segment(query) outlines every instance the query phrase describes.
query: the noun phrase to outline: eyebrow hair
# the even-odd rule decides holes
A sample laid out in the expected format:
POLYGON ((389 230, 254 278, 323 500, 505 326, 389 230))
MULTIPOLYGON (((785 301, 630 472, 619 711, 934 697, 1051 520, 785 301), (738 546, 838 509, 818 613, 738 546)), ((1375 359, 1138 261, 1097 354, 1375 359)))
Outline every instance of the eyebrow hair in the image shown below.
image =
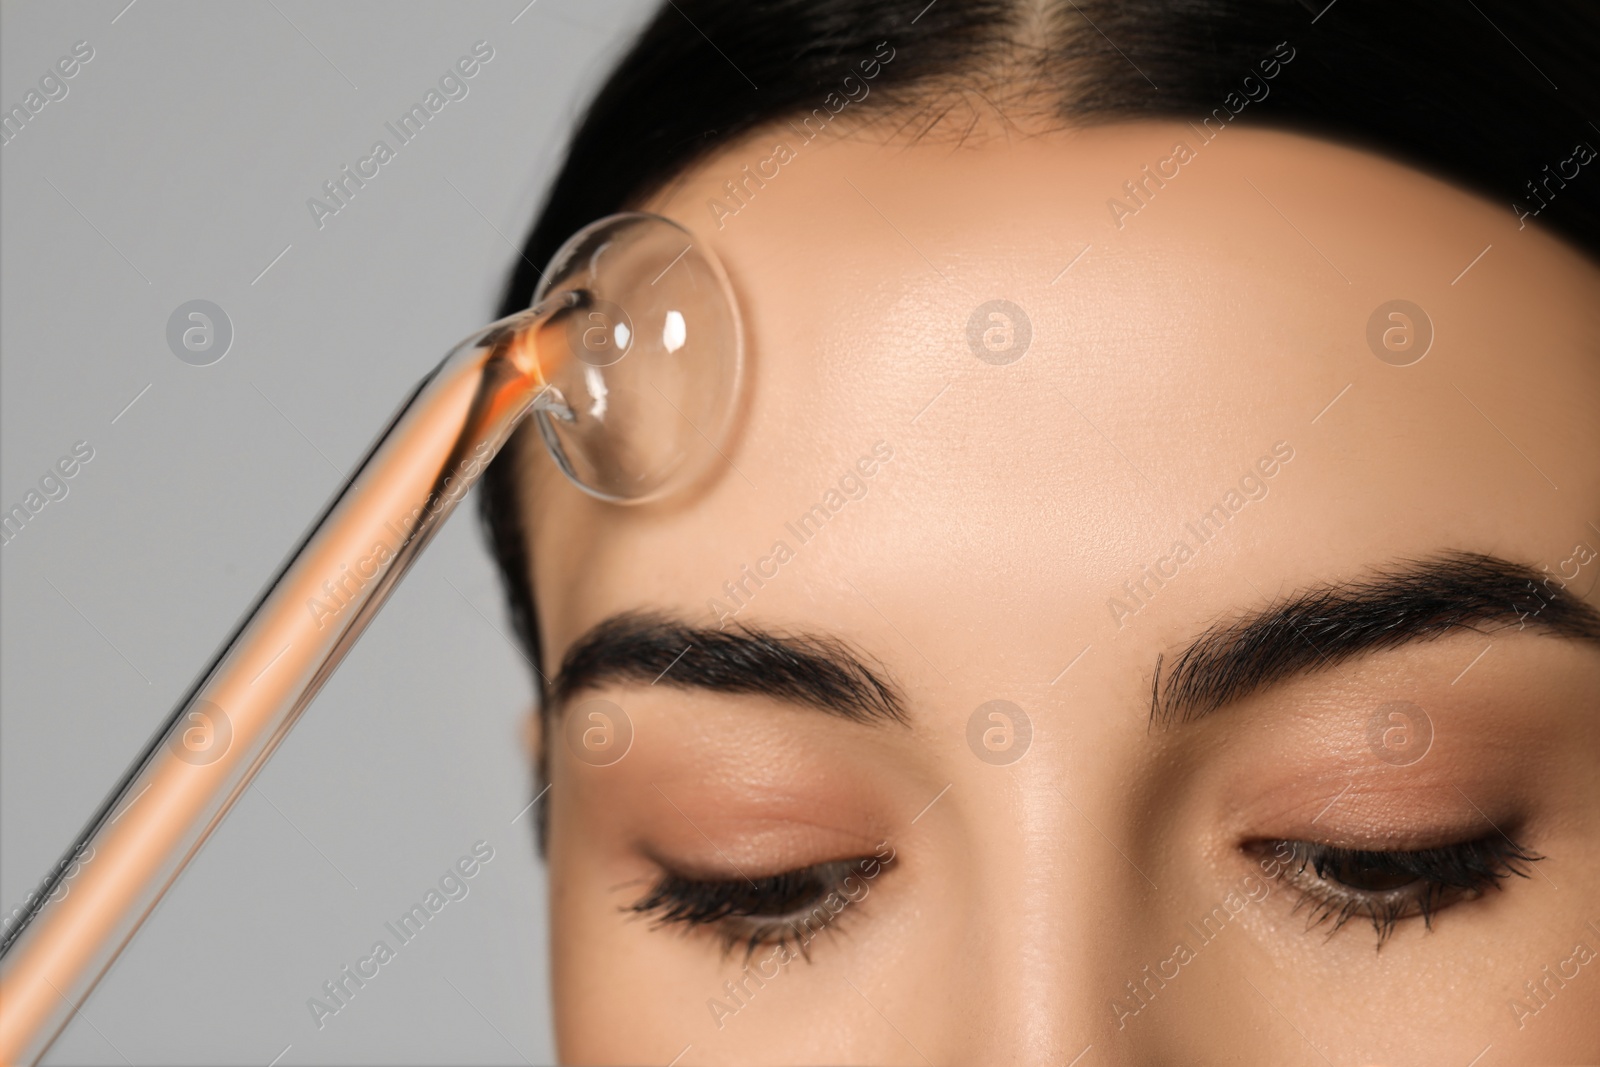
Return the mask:
POLYGON ((593 627, 569 648, 548 690, 546 709, 558 712, 575 693, 618 681, 770 697, 865 724, 908 723, 899 690, 840 639, 812 634, 781 634, 751 626, 737 626, 726 630, 692 626, 661 612, 628 612, 610 617, 593 627))
POLYGON ((1152 727, 1189 723, 1249 694, 1294 676, 1326 669, 1361 655, 1440 637, 1459 630, 1487 633, 1516 626, 1567 638, 1600 643, 1600 610, 1548 586, 1551 575, 1494 556, 1454 551, 1427 559, 1405 560, 1361 579, 1306 588, 1260 610, 1211 626, 1177 656, 1163 680, 1161 656, 1157 656, 1150 717, 1152 727))

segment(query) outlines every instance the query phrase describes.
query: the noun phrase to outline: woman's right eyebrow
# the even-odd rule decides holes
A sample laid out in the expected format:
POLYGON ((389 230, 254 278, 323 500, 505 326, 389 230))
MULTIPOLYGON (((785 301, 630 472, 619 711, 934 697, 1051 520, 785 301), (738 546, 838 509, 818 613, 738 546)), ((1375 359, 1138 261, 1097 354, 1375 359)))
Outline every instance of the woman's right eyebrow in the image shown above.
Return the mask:
POLYGON ((908 724, 903 697, 893 683, 839 638, 813 634, 779 634, 750 625, 721 629, 694 626, 663 612, 627 612, 609 617, 589 630, 570 646, 547 690, 546 709, 557 714, 576 693, 615 683, 671 686, 730 694, 759 695, 810 708, 862 724, 908 724))

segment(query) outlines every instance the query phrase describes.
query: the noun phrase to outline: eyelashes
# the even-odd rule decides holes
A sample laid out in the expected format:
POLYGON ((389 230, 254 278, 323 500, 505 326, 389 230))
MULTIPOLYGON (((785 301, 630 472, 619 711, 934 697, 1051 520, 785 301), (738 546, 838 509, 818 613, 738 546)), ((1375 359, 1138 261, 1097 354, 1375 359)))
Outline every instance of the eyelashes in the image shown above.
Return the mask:
POLYGON ((743 949, 747 960, 760 946, 789 946, 808 959, 810 942, 825 929, 835 929, 845 911, 865 898, 871 881, 893 863, 893 850, 883 846, 873 856, 823 863, 754 879, 705 880, 686 877, 668 871, 643 897, 624 910, 652 918, 657 927, 675 926, 712 930, 721 940, 728 955, 743 949))
POLYGON ((1301 891, 1293 910, 1308 912, 1307 929, 1327 926, 1329 937, 1353 919, 1370 919, 1380 948, 1401 921, 1420 916, 1428 930, 1436 913, 1454 904, 1478 898, 1501 887, 1507 876, 1527 877, 1532 864, 1544 858, 1501 834, 1474 840, 1413 851, 1380 851, 1345 848, 1312 842, 1280 840, 1261 843, 1257 848, 1271 852, 1275 875, 1301 891))
MULTIPOLYGON (((1430 931, 1434 915, 1451 906, 1480 898, 1513 876, 1527 878, 1533 864, 1545 858, 1505 836, 1498 834, 1426 849, 1389 851, 1354 849, 1316 842, 1283 839, 1253 842, 1248 850, 1270 855, 1262 861, 1263 871, 1300 892, 1292 910, 1307 912, 1307 930, 1325 926, 1330 937, 1353 919, 1370 920, 1380 949, 1402 922, 1419 917, 1430 931)), ((729 956, 743 949, 747 962, 761 946, 776 946, 808 959, 811 942, 825 930, 836 930, 845 912, 865 899, 875 878, 894 863, 894 851, 885 844, 872 856, 822 863, 753 879, 698 879, 667 871, 626 912, 650 917, 657 928, 674 926, 713 933, 729 956)))

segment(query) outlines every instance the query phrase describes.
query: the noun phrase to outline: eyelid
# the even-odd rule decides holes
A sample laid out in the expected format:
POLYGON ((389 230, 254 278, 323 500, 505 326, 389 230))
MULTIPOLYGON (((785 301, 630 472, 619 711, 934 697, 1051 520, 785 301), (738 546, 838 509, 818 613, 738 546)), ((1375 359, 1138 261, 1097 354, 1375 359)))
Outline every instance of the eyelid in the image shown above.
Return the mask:
POLYGON ((633 847, 638 857, 662 873, 693 882, 728 882, 763 879, 871 856, 883 838, 811 821, 777 819, 752 821, 700 823, 720 844, 713 847, 705 837, 662 840, 638 840, 633 847))
POLYGON ((1364 776, 1311 765, 1300 767, 1301 781, 1237 803, 1220 816, 1234 840, 1245 844, 1296 840, 1369 851, 1417 851, 1475 840, 1496 829, 1515 840, 1543 809, 1537 798, 1530 798, 1509 776, 1482 777, 1464 783, 1459 768, 1423 761, 1398 773, 1387 767, 1364 776))

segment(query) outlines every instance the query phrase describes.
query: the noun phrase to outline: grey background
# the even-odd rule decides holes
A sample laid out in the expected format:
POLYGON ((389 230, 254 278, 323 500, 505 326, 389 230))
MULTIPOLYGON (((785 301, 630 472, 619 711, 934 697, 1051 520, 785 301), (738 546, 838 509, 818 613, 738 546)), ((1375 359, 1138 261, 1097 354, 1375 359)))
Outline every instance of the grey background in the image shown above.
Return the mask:
MULTIPOLYGON (((437 4, 113 1, 75 4, 9 3, 0 8, 0 107, 9 110, 80 39, 96 54, 0 154, 0 510, 12 507, 81 439, 96 455, 0 554, 0 900, 9 915, 63 851, 416 379, 462 336, 486 322, 576 113, 654 3, 643 0, 507 0, 437 4), (323 230, 317 230, 305 202, 378 139, 477 40, 492 44, 495 58, 323 230), (166 346, 168 315, 194 298, 218 303, 234 323, 232 350, 208 368, 184 364, 166 346)), ((174 887, 53 1049, 47 1063, 538 1063, 551 1061, 544 876, 523 810, 533 794, 519 731, 532 694, 468 500, 201 855, 174 887), (427 929, 319 1031, 305 1002, 372 943, 480 838, 496 856, 427 929)))

